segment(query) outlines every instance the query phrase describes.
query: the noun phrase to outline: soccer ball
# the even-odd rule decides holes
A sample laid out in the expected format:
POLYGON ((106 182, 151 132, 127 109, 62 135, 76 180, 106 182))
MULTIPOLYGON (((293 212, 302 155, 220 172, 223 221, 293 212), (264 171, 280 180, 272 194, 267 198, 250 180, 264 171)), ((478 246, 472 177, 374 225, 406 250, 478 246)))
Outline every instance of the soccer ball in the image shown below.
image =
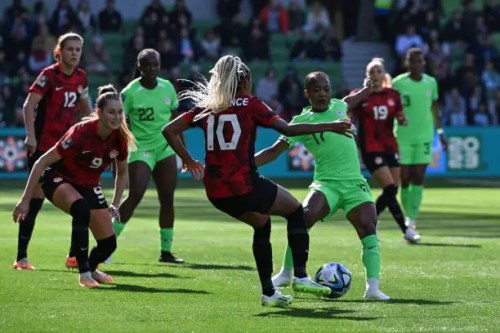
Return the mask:
POLYGON ((352 279, 350 271, 346 268, 343 264, 335 262, 326 263, 319 268, 315 276, 315 281, 320 284, 328 287, 331 289, 331 293, 326 297, 333 298, 339 298, 346 294, 350 288, 352 279))

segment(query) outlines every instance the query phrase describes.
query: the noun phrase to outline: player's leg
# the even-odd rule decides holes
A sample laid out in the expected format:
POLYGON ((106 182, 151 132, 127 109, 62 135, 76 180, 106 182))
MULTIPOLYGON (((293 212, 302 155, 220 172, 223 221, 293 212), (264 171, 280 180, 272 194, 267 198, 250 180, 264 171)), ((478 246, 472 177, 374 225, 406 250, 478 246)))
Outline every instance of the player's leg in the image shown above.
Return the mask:
POLYGON ((372 201, 370 188, 364 179, 357 181, 346 181, 338 182, 338 186, 339 190, 342 194, 342 201, 340 205, 346 213, 346 217, 351 223, 355 229, 362 244, 362 261, 365 268, 366 278, 366 286, 365 299, 371 299, 386 300, 390 298, 383 294, 379 288, 381 260, 381 256, 378 238, 376 234, 376 223, 377 219, 376 208, 372 201))
POLYGON ((416 146, 416 150, 415 154, 414 163, 412 164, 411 181, 412 186, 410 200, 410 210, 408 213, 409 218, 409 222, 412 227, 415 227, 417 218, 419 214, 423 196, 423 189, 426 171, 428 164, 430 164, 432 160, 432 156, 431 141, 426 143, 422 143, 416 146))
POLYGON ((291 249, 293 261, 293 270, 294 274, 293 287, 296 292, 302 292, 327 296, 330 292, 329 288, 320 285, 311 280, 307 274, 306 265, 308 258, 309 240, 309 236, 305 220, 303 207, 291 193, 283 187, 276 185, 277 189, 276 198, 268 213, 270 215, 278 215, 287 218, 287 233, 288 243, 291 249))
MULTIPOLYGON (((330 211, 330 207, 325 194, 315 189, 311 189, 303 202, 306 225, 310 228, 318 221, 322 219, 328 215, 330 211)), ((293 277, 293 261, 291 249, 287 243, 282 266, 278 274, 274 275, 272 279, 275 287, 281 287, 290 285, 293 277)))
POLYGON ((98 265, 106 260, 115 251, 117 246, 116 237, 113 228, 111 215, 107 207, 107 203, 99 204, 94 202, 93 205, 90 216, 90 228, 97 243, 90 252, 89 259, 89 265, 92 277, 96 282, 104 284, 109 284, 114 282, 111 276, 98 270, 98 265))
POLYGON ((408 216, 411 206, 410 202, 412 186, 411 188, 411 173, 412 169, 411 166, 414 162, 415 146, 398 142, 399 148, 401 168, 401 202, 405 211, 406 215, 408 216))
POLYGON ((174 195, 177 179, 177 165, 176 156, 172 154, 156 163, 152 173, 155 183, 160 204, 159 225, 160 230, 161 252, 159 260, 161 262, 180 264, 184 263, 183 259, 175 257, 172 253, 172 245, 174 233, 174 195))
MULTIPOLYGON (((13 266, 14 269, 25 270, 33 270, 36 268, 30 264, 27 258, 28 257, 27 250, 34 228, 36 218, 43 205, 44 195, 41 186, 37 186, 34 192, 33 198, 30 201, 28 214, 21 224, 19 222, 18 237, 17 256, 13 266)), ((31 170, 34 164, 43 153, 37 150, 32 156, 28 157, 29 170, 31 170)))

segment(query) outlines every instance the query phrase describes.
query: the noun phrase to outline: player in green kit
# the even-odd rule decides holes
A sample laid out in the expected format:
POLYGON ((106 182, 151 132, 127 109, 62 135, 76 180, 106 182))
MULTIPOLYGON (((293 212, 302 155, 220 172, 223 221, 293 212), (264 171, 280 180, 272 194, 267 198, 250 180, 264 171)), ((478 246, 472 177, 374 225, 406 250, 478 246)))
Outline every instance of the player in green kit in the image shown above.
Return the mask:
POLYGON ((151 174, 155 183, 160 204, 159 220, 161 247, 160 262, 181 264, 185 261, 174 256, 171 251, 173 238, 174 214, 173 200, 177 177, 177 166, 175 153, 167 143, 161 132, 162 127, 177 116, 178 101, 175 90, 170 81, 158 77, 160 66, 160 55, 155 49, 144 49, 138 54, 137 63, 140 76, 133 80, 123 89, 121 93, 130 128, 137 141, 137 151, 130 153, 128 161, 129 177, 129 194, 119 207, 120 221, 114 221, 113 226, 117 237, 122 232, 126 224, 132 216, 135 209, 142 199, 147 187, 151 174))
POLYGON ((424 178, 427 166, 432 160, 432 143, 434 136, 434 128, 436 127, 443 150, 447 150, 447 142, 442 128, 437 104, 438 96, 438 89, 436 80, 431 76, 424 73, 425 62, 423 52, 418 48, 410 48, 407 52, 405 61, 408 71, 394 78, 392 84, 399 93, 401 97, 404 112, 408 121, 408 126, 398 126, 396 131, 401 163, 401 201, 406 212, 407 218, 406 224, 416 232, 416 219, 419 213, 422 200, 424 178))
MULTIPOLYGON (((370 187, 361 173, 357 147, 355 139, 333 133, 320 133, 293 137, 280 137, 274 145, 256 154, 256 165, 263 165, 275 159, 283 152, 298 142, 303 143, 308 151, 314 156, 316 163, 313 181, 309 187, 309 192, 303 203, 307 227, 312 227, 316 221, 330 217, 340 208, 344 210, 347 218, 355 228, 362 243, 362 260, 366 270, 366 286, 365 299, 376 300, 387 300, 391 298, 380 291, 379 286, 381 256, 376 230, 377 213, 371 195, 370 187)), ((305 82, 305 95, 312 105, 304 108, 301 114, 292 119, 291 124, 329 122, 341 119, 348 119, 347 110, 355 106, 370 93, 370 82, 365 80, 365 87, 356 94, 341 100, 331 98, 332 94, 328 75, 322 72, 314 72, 307 75, 305 82)), ((272 278, 275 287, 288 286, 291 282, 293 264, 289 247, 286 249, 284 264, 279 274, 272 278)))

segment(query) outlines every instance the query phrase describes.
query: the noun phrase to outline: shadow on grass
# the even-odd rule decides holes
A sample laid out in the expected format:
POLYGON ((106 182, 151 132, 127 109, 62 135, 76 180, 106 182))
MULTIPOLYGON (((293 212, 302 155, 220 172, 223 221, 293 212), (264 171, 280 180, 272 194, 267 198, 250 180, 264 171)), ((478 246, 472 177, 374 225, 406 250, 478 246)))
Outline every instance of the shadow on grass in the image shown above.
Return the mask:
POLYGON ((468 238, 491 239, 493 239, 500 238, 500 234, 479 235, 461 234, 443 234, 438 236, 447 237, 468 238))
POLYGON ((153 273, 147 274, 149 273, 139 273, 130 271, 114 270, 105 270, 105 272, 113 276, 132 277, 142 277, 149 278, 153 277, 164 278, 175 278, 179 277, 178 275, 167 273, 153 273))
POLYGON ((412 246, 420 246, 439 247, 451 247, 470 248, 482 248, 482 246, 477 244, 460 244, 440 243, 433 243, 425 242, 421 242, 412 246))
POLYGON ((336 319, 343 320, 364 321, 368 321, 378 319, 375 317, 349 316, 343 315, 346 314, 353 313, 353 310, 349 310, 333 308, 305 309, 303 308, 285 308, 277 311, 273 311, 261 313, 254 316, 261 317, 273 317, 277 316, 290 317, 302 318, 315 319, 336 319))
POLYGON ((209 264, 201 264, 193 263, 191 264, 186 264, 182 267, 185 267, 197 270, 236 270, 249 271, 253 271, 256 269, 255 268, 251 266, 239 265, 231 265, 209 264))
POLYGON ((449 301, 440 301, 421 299, 393 299, 386 301, 369 301, 361 299, 355 300, 349 300, 329 299, 324 300, 327 302, 350 303, 368 303, 372 302, 384 304, 402 304, 425 305, 444 305, 442 306, 448 305, 455 304, 455 302, 449 301))
POLYGON ((209 292, 202 290, 196 290, 180 288, 165 289, 161 288, 152 287, 148 287, 137 285, 123 284, 119 283, 121 284, 109 285, 102 288, 98 288, 99 291, 126 291, 130 292, 153 293, 169 293, 192 294, 210 294, 209 292))

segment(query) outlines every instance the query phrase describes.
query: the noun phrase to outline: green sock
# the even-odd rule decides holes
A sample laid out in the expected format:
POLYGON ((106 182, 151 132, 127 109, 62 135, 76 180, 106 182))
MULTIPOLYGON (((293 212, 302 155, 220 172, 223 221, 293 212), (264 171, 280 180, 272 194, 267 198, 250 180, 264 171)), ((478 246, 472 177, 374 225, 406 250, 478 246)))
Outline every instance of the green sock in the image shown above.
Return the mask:
POLYGON ((293 259, 292 252, 290 246, 287 245, 284 256, 283 265, 283 266, 286 270, 291 271, 293 270, 293 259))
POLYGON ((126 223, 122 223, 117 220, 113 220, 112 226, 116 236, 118 237, 121 233, 125 227, 126 225, 126 223))
POLYGON ((173 228, 160 228, 161 247, 161 251, 164 252, 171 252, 174 232, 173 228))
POLYGON ((380 272, 381 261, 381 257, 379 245, 379 241, 376 235, 369 235, 361 240, 363 248, 362 257, 362 261, 365 267, 366 271, 366 278, 379 278, 380 272))
POLYGON ((422 203, 423 191, 423 186, 421 185, 413 185, 412 188, 410 199, 411 208, 409 213, 408 214, 409 218, 412 220, 416 220, 417 217, 420 211, 421 203, 422 203))
POLYGON ((411 197, 411 184, 410 186, 401 188, 401 201, 406 215, 409 215, 409 213, 411 209, 410 199, 411 197))

